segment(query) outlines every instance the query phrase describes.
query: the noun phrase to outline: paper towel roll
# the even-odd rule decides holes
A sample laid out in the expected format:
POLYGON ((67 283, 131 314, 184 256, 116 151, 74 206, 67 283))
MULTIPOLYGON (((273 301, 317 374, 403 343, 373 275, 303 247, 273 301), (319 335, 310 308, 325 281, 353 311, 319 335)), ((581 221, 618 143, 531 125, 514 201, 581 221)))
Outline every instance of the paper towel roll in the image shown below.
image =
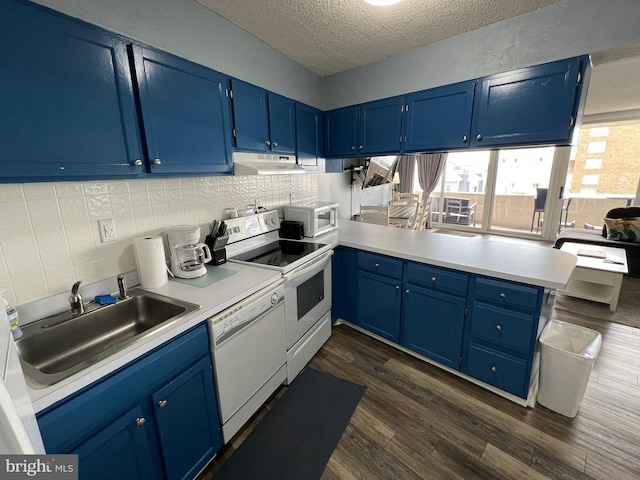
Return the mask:
POLYGON ((168 280, 163 240, 161 236, 150 236, 134 239, 134 248, 140 283, 143 288, 156 288, 167 284, 168 280))

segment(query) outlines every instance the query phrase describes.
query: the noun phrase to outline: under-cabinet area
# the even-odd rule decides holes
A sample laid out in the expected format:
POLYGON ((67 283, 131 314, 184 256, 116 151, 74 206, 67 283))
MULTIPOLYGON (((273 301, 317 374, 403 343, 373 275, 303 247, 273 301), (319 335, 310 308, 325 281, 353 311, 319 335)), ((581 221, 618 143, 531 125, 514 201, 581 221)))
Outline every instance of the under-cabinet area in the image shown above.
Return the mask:
POLYGON ((529 285, 401 259, 357 249, 340 247, 336 251, 334 259, 334 319, 348 322, 411 352, 496 389, 495 391, 517 396, 527 405, 534 401, 537 384, 537 370, 536 347, 538 336, 548 320, 554 297, 542 286, 529 285))

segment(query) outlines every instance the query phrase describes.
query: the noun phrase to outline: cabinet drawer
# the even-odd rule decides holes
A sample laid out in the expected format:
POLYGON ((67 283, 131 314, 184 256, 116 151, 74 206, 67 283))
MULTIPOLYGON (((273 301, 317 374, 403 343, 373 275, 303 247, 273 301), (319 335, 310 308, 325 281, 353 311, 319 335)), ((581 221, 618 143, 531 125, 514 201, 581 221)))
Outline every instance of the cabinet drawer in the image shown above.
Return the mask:
POLYGON ((399 279, 402 277, 402 260, 392 258, 380 255, 362 252, 358 252, 358 268, 399 279))
POLYGON ((467 275, 446 270, 441 268, 413 263, 408 263, 407 268, 407 282, 419 285, 432 289, 461 296, 466 296, 468 279, 467 275))
POLYGON ((523 359, 515 357, 472 343, 469 346, 466 371, 470 376, 508 392, 512 393, 526 399, 526 394, 525 383, 528 378, 527 369, 527 362, 523 359))
POLYGON ((521 285, 509 282, 498 280, 482 278, 477 278, 475 282, 475 297, 478 299, 483 299, 502 306, 506 308, 518 308, 530 310, 535 310, 537 305, 538 295, 542 289, 530 286, 521 285))
POLYGON ((532 315, 508 310, 482 303, 474 302, 471 320, 471 332, 473 336, 492 342, 499 346, 516 349, 524 353, 528 353, 531 344, 532 328, 534 319, 532 315))

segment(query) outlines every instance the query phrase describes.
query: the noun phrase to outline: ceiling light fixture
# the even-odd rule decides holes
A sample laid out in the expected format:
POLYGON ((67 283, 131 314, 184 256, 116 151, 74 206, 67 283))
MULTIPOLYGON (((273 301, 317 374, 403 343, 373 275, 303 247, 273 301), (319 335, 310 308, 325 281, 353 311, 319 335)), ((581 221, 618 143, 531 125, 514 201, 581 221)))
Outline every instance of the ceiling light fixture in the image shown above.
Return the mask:
POLYGON ((400 2, 402 0, 364 0, 365 2, 374 6, 389 6, 400 2))

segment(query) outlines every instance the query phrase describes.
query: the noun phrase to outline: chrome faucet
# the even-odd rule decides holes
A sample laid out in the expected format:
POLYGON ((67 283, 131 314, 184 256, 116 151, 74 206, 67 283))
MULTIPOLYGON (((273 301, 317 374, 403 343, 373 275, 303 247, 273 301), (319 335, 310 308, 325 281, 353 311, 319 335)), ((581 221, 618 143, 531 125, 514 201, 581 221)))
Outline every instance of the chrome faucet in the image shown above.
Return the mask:
POLYGON ((79 287, 82 281, 76 281, 72 287, 71 294, 68 299, 71 306, 71 311, 74 315, 78 315, 83 314, 85 310, 83 303, 83 299, 79 292, 79 287))
POLYGON ((117 280, 119 291, 119 299, 122 300, 129 298, 129 296, 127 292, 127 288, 125 280, 125 275, 123 274, 118 274, 117 276, 117 280))

